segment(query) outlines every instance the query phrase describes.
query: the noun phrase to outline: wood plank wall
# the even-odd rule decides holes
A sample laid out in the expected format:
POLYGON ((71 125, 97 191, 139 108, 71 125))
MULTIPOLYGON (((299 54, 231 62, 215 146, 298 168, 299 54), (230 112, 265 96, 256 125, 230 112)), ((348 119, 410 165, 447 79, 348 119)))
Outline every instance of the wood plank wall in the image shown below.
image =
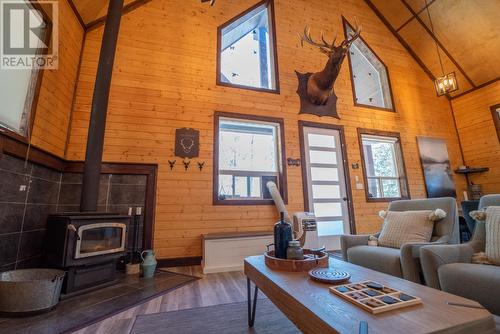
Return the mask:
POLYGON ((471 182, 482 185, 484 194, 500 193, 500 143, 497 135, 490 108, 492 106, 500 103, 500 81, 470 93, 456 99, 452 100, 452 106, 455 116, 466 165, 474 167, 489 167, 491 171, 484 173, 471 175, 471 182))
MULTIPOLYGON (((462 164, 460 150, 449 103, 445 98, 437 98, 432 83, 417 64, 362 0, 276 0, 277 35, 281 90, 279 95, 216 86, 216 37, 217 27, 254 4, 258 0, 221 0, 212 8, 197 1, 171 0, 154 0, 123 17, 112 84, 104 153, 105 161, 148 162, 159 164, 155 235, 155 248, 160 259, 201 255, 201 234, 210 232, 241 231, 270 229, 278 217, 273 206, 212 206, 212 167, 213 115, 215 110, 279 117, 285 118, 286 157, 300 157, 298 119, 345 125, 349 162, 361 162, 356 127, 401 132, 412 198, 425 198, 425 188, 416 142, 416 135, 428 135, 447 139, 453 169, 462 164), (297 33, 309 23, 317 34, 323 28, 332 39, 335 30, 343 37, 341 14, 353 23, 355 15, 363 28, 363 37, 384 61, 389 68, 397 114, 354 106, 347 63, 343 67, 335 87, 341 120, 298 114, 297 80, 294 70, 305 72, 323 68, 326 58, 317 51, 308 47, 301 48, 297 33), (201 148, 199 161, 207 161, 202 173, 194 167, 185 172, 179 158, 172 172, 167 161, 175 159, 173 153, 175 128, 192 127, 201 130, 201 148)), ((103 30, 99 28, 87 34, 68 151, 68 159, 83 159, 99 49, 103 30)), ((364 190, 355 190, 355 176, 362 180, 362 170, 351 170, 357 228, 359 233, 376 231, 382 224, 376 213, 386 207, 387 203, 366 203, 364 190)), ((289 167, 288 172, 289 206, 290 211, 303 210, 301 167, 289 167)), ((459 193, 466 187, 462 177, 456 179, 459 193)))
POLYGON ((32 144, 51 153, 55 154, 60 157, 64 157, 64 153, 66 145, 67 133, 69 126, 75 85, 76 83, 81 50, 84 37, 84 31, 78 21, 67 0, 60 0, 59 5, 59 68, 56 70, 44 70, 38 103, 35 116, 32 134, 32 144))

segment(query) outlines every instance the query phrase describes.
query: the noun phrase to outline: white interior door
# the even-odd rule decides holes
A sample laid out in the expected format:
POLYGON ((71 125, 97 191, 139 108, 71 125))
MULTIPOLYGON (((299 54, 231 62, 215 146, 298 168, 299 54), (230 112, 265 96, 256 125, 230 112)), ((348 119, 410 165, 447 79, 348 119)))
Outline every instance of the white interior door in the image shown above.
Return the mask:
POLYGON ((340 250, 340 235, 350 233, 350 221, 346 183, 342 152, 343 148, 341 143, 339 130, 304 126, 303 128, 305 157, 303 157, 307 173, 307 187, 309 211, 315 214, 318 228, 317 235, 307 239, 306 247, 313 247, 325 245, 328 250, 340 250))

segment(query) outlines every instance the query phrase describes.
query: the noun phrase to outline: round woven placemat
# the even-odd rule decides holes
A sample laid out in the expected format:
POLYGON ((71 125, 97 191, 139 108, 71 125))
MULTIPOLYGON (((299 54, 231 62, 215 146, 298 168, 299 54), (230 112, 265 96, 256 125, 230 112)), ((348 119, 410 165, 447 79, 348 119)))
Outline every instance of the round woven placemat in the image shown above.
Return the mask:
POLYGON ((314 280, 325 283, 338 284, 343 283, 349 280, 351 276, 348 272, 338 270, 329 268, 316 268, 309 271, 309 276, 314 280))

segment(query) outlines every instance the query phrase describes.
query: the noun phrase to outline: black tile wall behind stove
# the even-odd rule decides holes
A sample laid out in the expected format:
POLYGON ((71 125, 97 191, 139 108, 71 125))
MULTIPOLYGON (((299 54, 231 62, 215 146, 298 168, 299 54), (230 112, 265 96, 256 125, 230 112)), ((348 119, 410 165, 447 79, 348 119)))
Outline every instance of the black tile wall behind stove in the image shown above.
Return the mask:
MULTIPOLYGON (((101 175, 100 184, 98 206, 98 211, 103 212, 109 212, 127 215, 131 207, 135 215, 137 208, 141 208, 143 214, 139 217, 138 232, 138 246, 142 245, 142 238, 144 218, 144 209, 146 197, 146 191, 147 175, 128 175, 107 174, 101 175)), ((82 173, 63 173, 61 181, 61 186, 59 199, 58 212, 72 212, 77 211, 79 207, 82 182, 82 173)), ((133 224, 129 227, 128 242, 128 247, 131 248, 134 234, 133 228, 133 224)))
POLYGON ((61 173, 2 153, 0 160, 0 271, 39 265, 43 258, 47 215, 56 212, 61 178, 61 173))
MULTIPOLYGON (((82 177, 82 173, 63 173, 13 157, 4 153, 0 158, 0 271, 38 266, 42 265, 44 248, 47 218, 49 214, 57 212, 75 212, 79 211, 82 177)), ((142 210, 142 214, 139 218, 139 245, 142 245, 142 235, 147 176, 143 175, 127 175, 103 174, 100 181, 99 204, 98 211, 126 214, 132 206, 134 214, 139 206, 142 210)), ((133 230, 133 224, 129 231, 129 249, 132 245, 133 230)))

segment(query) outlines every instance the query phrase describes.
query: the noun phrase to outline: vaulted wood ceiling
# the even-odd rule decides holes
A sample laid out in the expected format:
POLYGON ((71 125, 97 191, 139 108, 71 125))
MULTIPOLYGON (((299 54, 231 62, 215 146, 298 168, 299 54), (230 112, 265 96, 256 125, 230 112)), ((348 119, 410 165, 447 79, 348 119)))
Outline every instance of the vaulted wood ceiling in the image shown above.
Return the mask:
MULTIPOLYGON (((424 69, 430 77, 434 78, 441 75, 441 71, 436 50, 436 41, 442 58, 445 73, 454 71, 458 79, 459 90, 450 95, 453 97, 500 78, 500 63, 498 59, 500 52, 500 24, 498 24, 498 13, 500 13, 500 0, 364 0, 373 9, 424 69), (434 34, 428 16, 427 7, 432 19, 434 34)), ((103 20, 106 15, 109 0, 70 0, 81 19, 82 23, 88 28, 103 20)), ((124 0, 125 11, 150 0, 124 0)))
MULTIPOLYGON (((73 4, 81 19, 83 24, 86 26, 90 25, 106 16, 108 8, 109 0, 70 0, 73 4)), ((130 5, 138 0, 124 0, 124 6, 130 5)))
POLYGON ((460 90, 450 95, 455 96, 500 78, 500 63, 498 59, 500 52, 500 25, 498 20, 500 11, 500 0, 365 0, 389 27, 392 31, 408 49, 430 76, 435 77, 442 75, 437 55, 436 41, 442 58, 445 72, 455 72, 460 90), (434 33, 430 24, 427 10, 427 6, 431 16, 434 33))

